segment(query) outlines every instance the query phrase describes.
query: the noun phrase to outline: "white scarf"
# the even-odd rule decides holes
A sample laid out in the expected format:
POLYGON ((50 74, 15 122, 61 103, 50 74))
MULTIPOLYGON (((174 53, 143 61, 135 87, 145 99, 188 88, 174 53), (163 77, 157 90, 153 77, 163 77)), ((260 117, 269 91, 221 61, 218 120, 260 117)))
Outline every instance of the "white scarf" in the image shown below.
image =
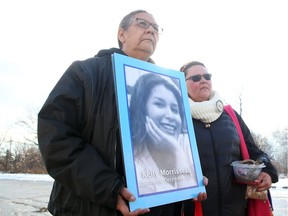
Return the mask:
POLYGON ((211 95, 208 101, 196 102, 195 102, 190 98, 189 97, 190 110, 192 117, 201 121, 205 123, 210 123, 218 119, 221 114, 222 114, 223 110, 223 103, 217 91, 212 91, 211 95))

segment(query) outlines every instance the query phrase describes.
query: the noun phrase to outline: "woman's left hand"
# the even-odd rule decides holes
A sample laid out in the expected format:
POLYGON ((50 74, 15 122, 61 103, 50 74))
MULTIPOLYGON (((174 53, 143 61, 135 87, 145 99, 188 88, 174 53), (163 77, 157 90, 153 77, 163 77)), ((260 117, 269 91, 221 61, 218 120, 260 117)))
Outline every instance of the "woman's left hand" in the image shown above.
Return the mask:
POLYGON ((272 181, 270 175, 264 172, 261 172, 259 176, 254 182, 257 183, 259 183, 255 185, 255 186, 259 192, 263 191, 270 188, 272 184, 272 181))
MULTIPOLYGON (((207 199, 207 193, 205 192, 200 192, 197 197, 193 198, 193 201, 203 201, 207 199)), ((203 177, 203 183, 206 187, 208 184, 208 178, 204 176, 203 177)))

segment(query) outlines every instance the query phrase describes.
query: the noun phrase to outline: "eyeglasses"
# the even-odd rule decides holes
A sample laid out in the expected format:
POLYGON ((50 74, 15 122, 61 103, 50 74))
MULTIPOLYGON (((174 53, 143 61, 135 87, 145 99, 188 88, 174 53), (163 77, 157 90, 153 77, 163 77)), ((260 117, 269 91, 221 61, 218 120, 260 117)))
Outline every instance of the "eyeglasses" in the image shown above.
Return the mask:
POLYGON ((191 80, 195 82, 199 82, 202 78, 202 77, 206 79, 204 80, 211 80, 212 74, 209 74, 208 73, 201 75, 202 74, 198 74, 187 78, 186 80, 191 80))
POLYGON ((154 31, 155 32, 159 34, 163 33, 163 28, 159 26, 156 24, 151 23, 146 20, 145 20, 141 18, 136 18, 137 25, 143 28, 148 29, 150 25, 153 27, 154 31))

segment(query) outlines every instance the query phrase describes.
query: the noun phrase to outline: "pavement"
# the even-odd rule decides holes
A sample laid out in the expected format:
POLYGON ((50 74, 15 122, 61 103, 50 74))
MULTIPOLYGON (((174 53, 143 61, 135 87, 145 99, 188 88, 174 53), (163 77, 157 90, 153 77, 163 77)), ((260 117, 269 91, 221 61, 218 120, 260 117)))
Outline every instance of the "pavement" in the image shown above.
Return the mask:
MULTIPOLYGON (((53 183, 54 181, 24 180, 0 179, 0 216, 52 216, 47 210, 47 205, 53 183)), ((273 201, 274 211, 274 216, 288 216, 288 187, 284 187, 275 187, 270 189, 273 201)))
POLYGON ((24 180, 26 181, 18 180, 6 180, 0 179, 0 216, 47 216, 51 215, 47 210, 47 205, 49 198, 53 182, 43 181, 34 181, 24 180))

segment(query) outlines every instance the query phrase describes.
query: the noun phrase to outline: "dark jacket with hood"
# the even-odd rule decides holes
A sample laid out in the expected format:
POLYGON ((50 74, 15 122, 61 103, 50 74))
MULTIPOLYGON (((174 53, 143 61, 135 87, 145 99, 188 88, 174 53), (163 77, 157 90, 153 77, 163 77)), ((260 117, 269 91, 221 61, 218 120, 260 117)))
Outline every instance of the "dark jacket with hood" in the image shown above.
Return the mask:
MULTIPOLYGON (((40 150, 48 172, 55 179, 48 206, 49 212, 54 215, 85 216, 106 216, 121 215, 115 208, 119 190, 125 185, 119 133, 119 129, 111 56, 115 52, 125 55, 121 50, 113 48, 108 50, 101 50, 95 57, 82 61, 77 61, 72 64, 63 75, 51 92, 48 98, 38 114, 38 138, 40 150)), ((174 210, 180 212, 181 205, 178 203, 173 204, 151 209, 151 215, 176 215, 174 210)))
MULTIPOLYGON (((206 186, 208 199, 202 202, 203 214, 205 216, 245 216, 247 200, 245 199, 246 185, 233 183, 234 178, 233 169, 230 164, 234 161, 241 160, 240 143, 240 139, 234 123, 226 112, 223 112, 217 120, 209 124, 205 124, 199 120, 193 119, 193 123, 196 137, 203 175, 209 179, 209 183, 207 187, 206 186)), ((273 184, 278 181, 278 174, 267 155, 256 146, 254 141, 248 128, 239 114, 235 112, 240 124, 249 153, 251 160, 261 159, 265 163, 266 167, 261 170, 267 173, 271 176, 273 184)), ((193 215, 194 209, 194 204, 188 201, 185 205, 185 216, 193 215)))

